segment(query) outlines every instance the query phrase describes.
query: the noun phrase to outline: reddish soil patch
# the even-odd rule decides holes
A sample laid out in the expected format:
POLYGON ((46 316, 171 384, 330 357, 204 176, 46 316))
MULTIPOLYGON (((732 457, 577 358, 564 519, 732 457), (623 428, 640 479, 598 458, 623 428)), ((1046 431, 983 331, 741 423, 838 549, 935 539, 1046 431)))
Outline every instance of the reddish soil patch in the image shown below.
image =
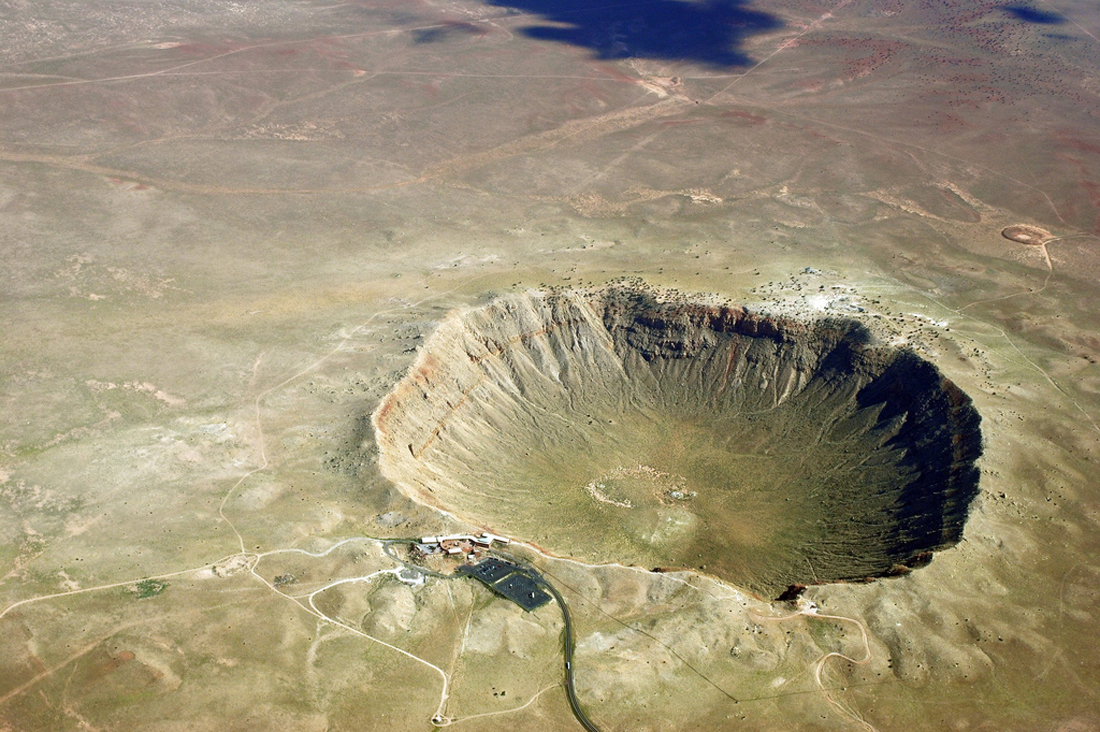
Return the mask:
POLYGON ((85 683, 89 684, 97 682, 114 672, 127 663, 134 660, 135 656, 131 651, 122 651, 115 656, 111 656, 104 652, 97 652, 98 659, 88 668, 85 674, 85 683))
POLYGON ((730 110, 721 113, 719 116, 723 118, 732 118, 745 121, 749 124, 753 126, 763 125, 768 121, 766 117, 757 115, 742 111, 734 110, 730 110))

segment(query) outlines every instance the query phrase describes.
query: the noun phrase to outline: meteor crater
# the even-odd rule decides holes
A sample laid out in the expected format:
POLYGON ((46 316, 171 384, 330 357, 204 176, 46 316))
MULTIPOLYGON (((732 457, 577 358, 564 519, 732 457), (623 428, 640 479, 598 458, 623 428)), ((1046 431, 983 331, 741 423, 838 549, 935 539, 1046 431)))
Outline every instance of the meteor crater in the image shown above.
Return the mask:
POLYGON ((535 543, 554 553, 594 562, 613 561, 650 567, 695 568, 770 596, 790 584, 859 579, 897 573, 958 542, 978 483, 977 459, 981 451, 980 418, 969 397, 929 362, 911 351, 877 344, 866 327, 846 319, 801 320, 763 316, 744 309, 622 285, 590 290, 531 292, 499 298, 486 306, 451 314, 425 344, 413 366, 377 407, 373 417, 383 473, 415 500, 471 523, 535 543))

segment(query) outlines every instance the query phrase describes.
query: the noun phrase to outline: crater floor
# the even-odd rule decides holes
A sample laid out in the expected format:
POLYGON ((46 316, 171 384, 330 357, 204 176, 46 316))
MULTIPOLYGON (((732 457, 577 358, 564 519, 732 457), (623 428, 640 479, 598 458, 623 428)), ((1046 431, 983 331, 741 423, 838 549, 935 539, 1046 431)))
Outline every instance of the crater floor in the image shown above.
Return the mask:
POLYGON ((981 451, 980 419, 969 398, 930 363, 908 350, 876 345, 864 327, 853 321, 772 319, 735 307, 703 303, 625 285, 590 291, 527 292, 451 316, 426 343, 416 362, 373 414, 384 473, 416 499, 461 519, 534 542, 559 555, 656 567, 696 567, 737 584, 772 595, 790 583, 879 577, 928 560, 931 552, 957 543, 979 480, 975 462, 981 451))

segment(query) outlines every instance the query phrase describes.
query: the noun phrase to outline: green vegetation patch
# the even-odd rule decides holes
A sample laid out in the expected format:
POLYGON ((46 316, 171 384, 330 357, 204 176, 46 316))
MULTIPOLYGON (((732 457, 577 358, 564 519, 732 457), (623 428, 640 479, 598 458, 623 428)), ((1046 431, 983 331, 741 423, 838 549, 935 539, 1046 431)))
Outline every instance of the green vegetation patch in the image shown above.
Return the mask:
POLYGON ((131 586, 128 590, 138 599, 146 599, 160 595, 169 586, 168 582, 150 579, 146 579, 138 582, 131 586))

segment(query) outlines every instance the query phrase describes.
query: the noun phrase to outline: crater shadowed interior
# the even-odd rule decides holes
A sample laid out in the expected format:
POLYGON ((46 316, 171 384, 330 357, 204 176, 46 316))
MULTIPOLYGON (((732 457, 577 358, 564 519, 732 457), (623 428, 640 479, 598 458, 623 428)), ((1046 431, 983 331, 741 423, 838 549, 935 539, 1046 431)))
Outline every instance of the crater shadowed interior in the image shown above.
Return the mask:
POLYGON ((626 286, 595 290, 513 295, 449 317, 426 343, 415 364, 373 413, 383 472, 415 499, 470 522, 579 559, 657 567, 694 567, 764 594, 791 584, 882 576, 958 542, 979 479, 975 461, 981 452, 980 419, 969 398, 930 363, 908 350, 873 345, 869 332, 855 321, 779 319, 626 286))

